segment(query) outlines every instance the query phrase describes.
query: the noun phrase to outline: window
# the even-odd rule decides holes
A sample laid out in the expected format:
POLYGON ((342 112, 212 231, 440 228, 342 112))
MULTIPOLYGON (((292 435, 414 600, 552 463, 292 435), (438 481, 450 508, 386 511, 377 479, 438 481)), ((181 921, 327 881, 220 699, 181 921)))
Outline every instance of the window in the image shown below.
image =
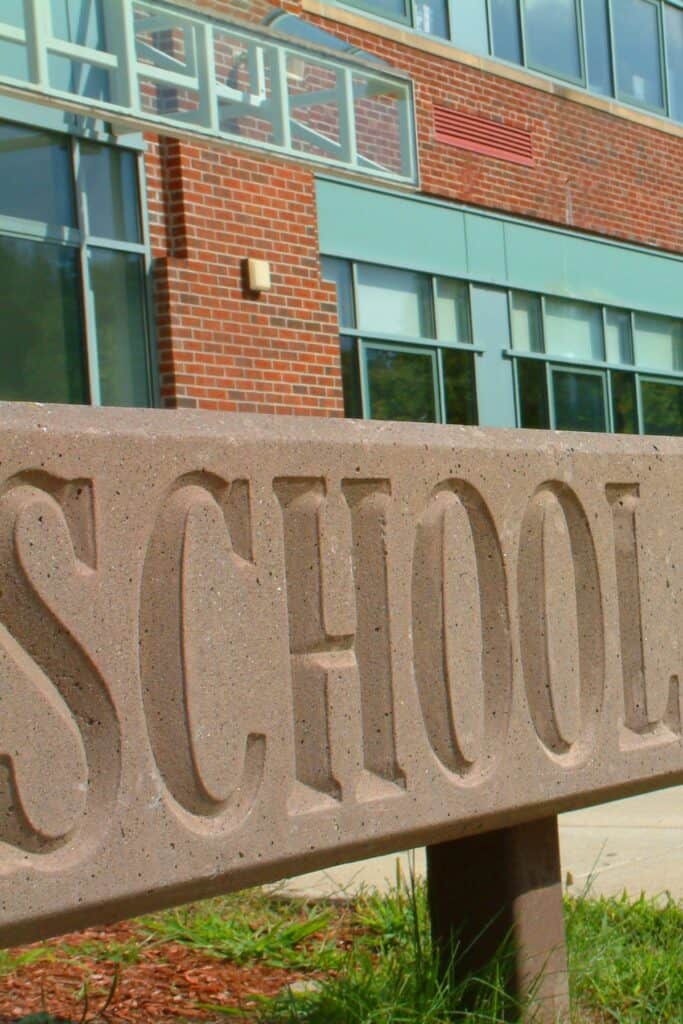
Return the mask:
POLYGON ((140 213, 137 154, 124 149, 0 121, 0 306, 5 327, 0 336, 0 399, 134 406, 151 404, 152 392, 148 337, 146 275, 147 255, 140 213))
POLYGON ((336 285, 339 321, 342 334, 340 342, 345 409, 347 417, 471 424, 477 423, 475 356, 477 351, 472 344, 469 289, 465 282, 403 270, 323 257, 323 277, 336 285))
POLYGON ((574 0, 523 0, 523 7, 527 56, 527 62, 531 67, 568 80, 581 82, 583 78, 582 60, 576 4, 574 0))
POLYGON ((514 359, 520 425, 527 427, 683 435, 683 321, 667 317, 628 311, 514 291, 511 295, 512 355, 514 359))
POLYGON ((323 277, 336 285, 345 409, 347 417, 470 424, 494 422, 498 407, 510 408, 508 423, 513 422, 515 405, 517 425, 530 428, 683 435, 683 320, 518 290, 510 290, 409 270, 323 257, 323 277))
MULTIPOLYGON (((350 168, 367 175, 413 182, 417 180, 412 89, 409 78, 380 60, 284 11, 268 8, 267 25, 247 29, 222 17, 172 7, 147 0, 0 0, 0 80, 32 101, 34 92, 64 100, 84 115, 109 119, 116 113, 158 130, 164 123, 206 136, 296 155, 311 161, 350 168), (37 1, 40 25, 33 32, 31 12, 37 1)), ((447 0, 414 0, 414 15, 426 32, 447 33, 447 0)), ((404 0, 373 0, 371 10, 401 20, 404 0)))
POLYGON ((446 38, 464 49, 493 56, 569 82, 597 94, 615 97, 627 104, 647 109, 683 122, 683 4, 678 0, 465 0, 428 0, 338 0, 384 18, 409 24, 414 30, 446 38))

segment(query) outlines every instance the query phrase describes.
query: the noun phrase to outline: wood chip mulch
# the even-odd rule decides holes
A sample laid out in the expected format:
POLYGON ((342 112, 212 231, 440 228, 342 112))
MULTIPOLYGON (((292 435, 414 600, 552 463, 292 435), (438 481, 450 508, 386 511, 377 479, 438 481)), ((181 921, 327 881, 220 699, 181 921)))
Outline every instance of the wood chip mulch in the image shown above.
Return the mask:
MULTIPOLYGON (((137 962, 120 964, 90 957, 87 948, 90 943, 128 943, 141 937, 131 924, 124 923, 104 928, 95 928, 63 936, 41 945, 50 949, 49 957, 19 966, 12 972, 0 977, 0 1024, 9 1024, 25 1016, 43 1011, 68 1022, 94 1024, 171 1024, 186 1022, 253 1021, 253 1016, 224 1016, 199 1007, 203 1004, 247 1010, 257 1005, 256 995, 274 996, 292 982, 312 976, 298 971, 271 967, 256 963, 242 966, 209 956, 177 943, 153 941, 143 945, 137 962), (118 976, 113 996, 102 1015, 117 970, 118 976), (84 988, 89 1002, 85 1013, 84 988)), ((30 946, 12 951, 16 955, 31 950, 30 946)))

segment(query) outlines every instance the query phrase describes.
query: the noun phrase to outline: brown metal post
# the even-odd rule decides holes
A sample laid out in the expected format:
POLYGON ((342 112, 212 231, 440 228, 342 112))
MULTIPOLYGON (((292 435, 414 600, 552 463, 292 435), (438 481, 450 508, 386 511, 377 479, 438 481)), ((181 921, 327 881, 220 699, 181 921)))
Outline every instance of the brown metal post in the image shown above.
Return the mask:
POLYGON ((554 1024, 569 1020, 569 1002, 557 817, 552 816, 533 822, 427 847, 428 894, 433 937, 441 953, 442 962, 457 980, 480 970, 490 961, 506 940, 510 942, 513 957, 512 994, 522 1000, 530 998, 526 1021, 536 1024, 554 1024))

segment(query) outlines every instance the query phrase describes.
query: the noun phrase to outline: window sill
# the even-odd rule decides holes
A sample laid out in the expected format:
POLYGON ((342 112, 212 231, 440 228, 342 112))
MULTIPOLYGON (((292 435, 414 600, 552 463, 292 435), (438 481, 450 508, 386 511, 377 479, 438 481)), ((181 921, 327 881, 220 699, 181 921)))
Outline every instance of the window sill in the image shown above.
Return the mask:
POLYGON ((583 90, 547 78, 521 67, 506 64, 492 58, 469 53, 458 49, 452 43, 420 35, 411 30, 379 20, 352 10, 332 5, 324 0, 301 0, 302 10, 307 13, 381 37, 411 48, 452 62, 466 65, 507 80, 562 98, 639 125, 683 139, 683 125, 663 117, 650 114, 625 106, 617 100, 594 95, 583 90))

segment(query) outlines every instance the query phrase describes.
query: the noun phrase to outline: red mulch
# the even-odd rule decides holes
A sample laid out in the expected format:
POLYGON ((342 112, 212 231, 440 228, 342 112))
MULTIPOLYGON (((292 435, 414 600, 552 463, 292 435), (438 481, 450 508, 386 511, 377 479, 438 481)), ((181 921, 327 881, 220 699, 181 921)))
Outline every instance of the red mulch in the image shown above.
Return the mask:
MULTIPOLYGON (((51 949, 51 958, 20 966, 10 974, 0 977, 0 1024, 43 1010, 79 1024, 84 1014, 83 987, 87 981, 89 1010, 85 1019, 93 1024, 105 1021, 109 1024, 178 1024, 182 1022, 253 1021, 252 1017, 224 1017, 198 1007, 201 1003, 245 1009, 256 1005, 255 995, 274 995, 295 980, 310 976, 297 971, 270 967, 258 963, 241 966, 211 957, 177 943, 167 942, 144 945, 137 963, 121 964, 115 992, 103 1017, 98 1015, 108 996, 117 967, 115 963, 91 958, 77 951, 79 946, 90 942, 125 943, 140 936, 129 922, 105 928, 94 928, 60 937, 40 945, 51 949), (66 953, 61 946, 71 947, 66 953)), ((13 951, 16 955, 32 948, 26 947, 13 951)))

